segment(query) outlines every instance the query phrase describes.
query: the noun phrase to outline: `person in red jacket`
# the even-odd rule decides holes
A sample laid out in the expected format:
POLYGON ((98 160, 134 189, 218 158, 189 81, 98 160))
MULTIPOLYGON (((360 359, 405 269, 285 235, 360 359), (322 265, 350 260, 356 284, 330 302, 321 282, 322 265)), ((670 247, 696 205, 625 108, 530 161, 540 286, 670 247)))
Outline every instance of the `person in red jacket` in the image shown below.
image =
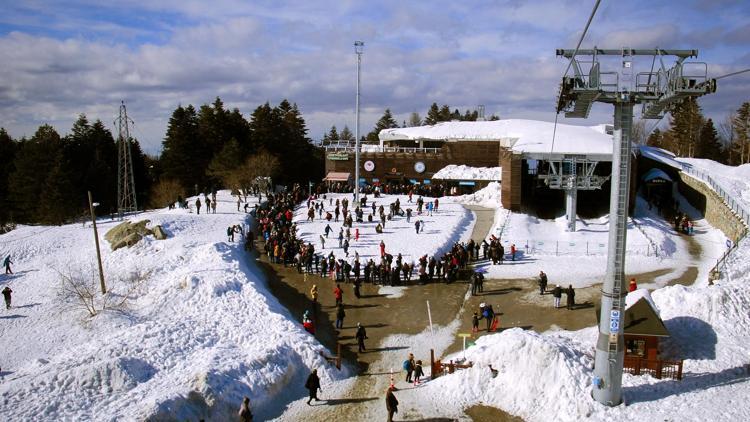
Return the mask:
POLYGON ((385 255, 385 245, 383 241, 381 239, 380 246, 380 253, 382 259, 385 255))
POLYGON ((338 283, 333 291, 335 298, 336 304, 337 306, 342 303, 342 298, 343 292, 338 283))
POLYGON ((628 291, 631 292, 637 290, 637 286, 635 278, 631 278, 629 283, 629 287, 628 291))

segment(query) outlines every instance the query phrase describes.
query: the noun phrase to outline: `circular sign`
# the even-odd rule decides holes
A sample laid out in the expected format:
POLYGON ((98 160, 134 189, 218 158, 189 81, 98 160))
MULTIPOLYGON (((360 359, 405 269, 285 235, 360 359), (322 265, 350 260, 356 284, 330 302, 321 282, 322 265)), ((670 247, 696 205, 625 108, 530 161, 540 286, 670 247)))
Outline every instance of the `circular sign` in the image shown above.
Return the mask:
POLYGON ((373 161, 367 160, 369 161, 365 161, 364 166, 363 166, 366 171, 371 172, 375 169, 375 165, 373 161))
POLYGON ((418 173, 423 173, 425 170, 425 165, 423 162, 419 161, 414 164, 414 170, 418 173))
POLYGON ((397 173, 397 167, 396 169, 395 167, 391 169, 391 173, 397 173))

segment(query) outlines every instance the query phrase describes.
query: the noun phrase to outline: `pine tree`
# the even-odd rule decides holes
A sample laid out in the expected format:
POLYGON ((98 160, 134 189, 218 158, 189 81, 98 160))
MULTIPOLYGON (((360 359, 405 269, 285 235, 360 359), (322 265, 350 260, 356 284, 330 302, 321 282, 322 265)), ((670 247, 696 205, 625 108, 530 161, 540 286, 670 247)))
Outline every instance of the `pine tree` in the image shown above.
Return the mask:
POLYGON ((695 98, 688 98, 677 104, 671 112, 670 131, 675 142, 672 150, 677 156, 686 157, 694 157, 701 129, 704 123, 704 120, 699 106, 695 98))
POLYGON ((165 139, 162 144, 163 148, 160 163, 164 177, 170 179, 178 181, 186 192, 195 194, 205 188, 205 168, 201 166, 202 160, 197 157, 208 154, 201 142, 198 133, 198 124, 196 111, 191 104, 186 107, 178 106, 173 113, 169 122, 165 139))
POLYGON ((352 142, 356 141, 354 135, 346 125, 345 125, 339 135, 340 140, 345 141, 352 142))
POLYGON ((662 134, 661 129, 657 128, 647 137, 646 144, 648 146, 650 146, 658 148, 663 148, 662 141, 662 134))
POLYGON ((434 125, 439 122, 442 121, 440 115, 440 111, 437 104, 433 102, 428 111, 427 116, 424 121, 424 125, 434 125))
POLYGON ((450 120, 462 121, 462 116, 458 109, 454 109, 450 116, 450 120))
POLYGON ((734 164, 744 164, 750 162, 750 102, 745 102, 740 106, 732 120, 732 124, 734 131, 734 140, 732 147, 734 154, 737 158, 734 164))
POLYGON ((704 158, 723 163, 725 162, 725 156, 723 148, 718 136, 717 130, 714 126, 712 119, 709 118, 701 129, 699 142, 697 146, 695 157, 698 158, 704 158))
POLYGON ((227 142, 219 153, 215 155, 209 164, 208 173, 212 176, 223 181, 244 162, 244 158, 239 142, 233 138, 228 142, 227 142))
POLYGON ((340 140, 340 138, 339 134, 335 125, 333 125, 327 134, 327 140, 331 143, 336 143, 336 141, 340 140))
POLYGON ((452 114, 448 105, 444 104, 440 109, 439 115, 440 115, 439 121, 444 122, 450 121, 452 117, 452 114))
POLYGON ((398 124, 393 117, 390 109, 386 109, 382 117, 377 121, 374 129, 368 134, 366 138, 366 142, 371 144, 375 144, 379 143, 378 133, 379 134, 381 130, 392 128, 397 128, 398 124))
POLYGON ((36 220, 48 224, 53 224, 58 225, 62 224, 72 217, 80 216, 85 208, 76 206, 78 201, 71 193, 74 189, 72 177, 70 170, 70 165, 63 157, 55 162, 48 174, 41 193, 36 220))
POLYGON ((17 148, 17 143, 12 139, 4 128, 0 128, 0 158, 3 160, 3 164, 0 168, 0 233, 2 233, 2 226, 11 220, 12 209, 8 198, 9 176, 12 170, 17 148))
POLYGON ((20 143, 14 162, 14 168, 9 178, 9 200, 14 211, 14 219, 19 222, 26 223, 32 223, 45 220, 39 213, 40 199, 43 195, 46 183, 51 170, 63 159, 62 142, 59 135, 51 125, 41 125, 31 139, 20 143))

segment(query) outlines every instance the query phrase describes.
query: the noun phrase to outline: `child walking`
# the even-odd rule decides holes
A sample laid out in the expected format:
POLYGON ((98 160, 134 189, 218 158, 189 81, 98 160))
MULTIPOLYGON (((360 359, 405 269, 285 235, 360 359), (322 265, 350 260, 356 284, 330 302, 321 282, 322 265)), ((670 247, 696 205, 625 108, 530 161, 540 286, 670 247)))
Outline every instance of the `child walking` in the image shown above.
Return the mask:
POLYGON ((476 333, 478 332, 479 318, 478 314, 476 311, 473 313, 472 322, 472 333, 476 333))
POLYGON ((422 361, 417 359, 416 364, 414 370, 414 384, 415 386, 420 384, 420 380, 423 375, 424 375, 422 367, 422 361))

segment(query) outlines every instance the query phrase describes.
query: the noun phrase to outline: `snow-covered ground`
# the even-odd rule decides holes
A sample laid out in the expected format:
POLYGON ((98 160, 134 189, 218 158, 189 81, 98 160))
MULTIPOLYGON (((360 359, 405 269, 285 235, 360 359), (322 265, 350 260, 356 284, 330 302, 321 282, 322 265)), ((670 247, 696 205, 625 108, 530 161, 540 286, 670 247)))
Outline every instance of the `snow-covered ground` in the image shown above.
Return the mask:
POLYGON ((118 222, 98 221, 106 281, 110 290, 122 293, 128 290, 129 300, 125 309, 106 311, 91 320, 79 309, 73 309, 59 297, 60 273, 93 276, 97 287, 93 230, 77 224, 54 227, 21 227, 0 237, 0 250, 13 256, 15 276, 0 275, 0 286, 13 289, 13 307, 0 315, 0 364, 2 368, 0 420, 144 420, 148 418, 227 420, 234 417, 244 395, 249 396, 257 417, 262 420, 278 415, 288 402, 304 395, 303 383, 311 368, 318 368, 324 383, 350 375, 349 370, 338 372, 319 355, 324 349, 268 291, 266 281, 255 261, 249 262, 240 242, 227 242, 226 227, 246 222, 247 215, 236 211, 236 199, 220 191, 217 213, 196 215, 184 210, 162 210, 138 214, 137 219, 150 219, 152 224, 162 224, 170 238, 161 241, 148 237, 135 246, 112 252, 103 235, 118 222), (129 289, 133 279, 143 279, 136 289, 129 289))
MULTIPOLYGON (((544 220, 528 214, 509 212, 500 205, 500 184, 493 183, 476 193, 454 198, 455 202, 482 206, 496 209, 495 220, 490 233, 500 238, 506 253, 506 259, 502 265, 480 264, 479 268, 483 269, 490 278, 521 278, 532 277, 543 269, 548 275, 551 283, 571 284, 575 287, 584 287, 601 282, 605 272, 609 225, 607 216, 594 219, 578 219, 576 232, 567 232, 565 215, 553 220, 544 220), (511 261, 508 256, 513 243, 518 251, 516 261, 511 261)), ((693 209, 683 200, 685 211, 695 219, 695 235, 691 239, 701 246, 701 257, 693 257, 689 251, 688 239, 679 235, 639 197, 635 217, 629 221, 627 240, 626 270, 629 275, 669 269, 668 273, 658 278, 652 287, 657 287, 681 275, 689 266, 697 266, 700 278, 705 279, 710 268, 724 251, 726 239, 722 232, 712 227, 693 209)))
MULTIPOLYGON (((423 255, 434 256, 448 252, 456 241, 469 241, 475 222, 474 214, 448 197, 439 199, 438 212, 429 215, 423 211, 421 215, 417 215, 416 207, 417 196, 413 196, 413 202, 409 204, 407 195, 381 195, 380 199, 369 196, 365 213, 364 223, 355 225, 350 231, 351 236, 348 259, 339 245, 338 237, 340 231, 346 229, 343 225, 343 217, 337 222, 333 219, 329 222, 318 217, 317 212, 314 221, 306 221, 308 208, 304 204, 296 209, 294 219, 297 225, 297 237, 314 245, 316 252, 327 255, 332 251, 337 258, 347 258, 351 263, 354 259, 355 252, 359 254, 362 265, 371 258, 380 263, 380 242, 385 243, 385 251, 395 257, 401 253, 405 262, 415 262, 423 255), (367 222, 367 216, 372 211, 370 204, 374 200, 377 207, 383 205, 387 215, 390 204, 399 199, 402 209, 412 208, 413 212, 410 222, 406 223, 406 217, 396 216, 393 220, 387 221, 382 235, 375 232, 375 227, 380 221, 377 209, 372 222, 367 222), (424 222, 424 229, 417 234, 414 223, 418 220, 424 222), (329 224, 332 230, 326 239, 324 233, 325 226, 329 224), (359 240, 355 240, 355 228, 359 228, 359 240), (321 235, 325 240, 325 248, 321 243, 321 235)), ((325 210, 333 214, 336 199, 352 198, 352 194, 329 194, 326 199, 320 199, 324 204, 325 210)), ((425 203, 435 199, 424 197, 425 203)))

